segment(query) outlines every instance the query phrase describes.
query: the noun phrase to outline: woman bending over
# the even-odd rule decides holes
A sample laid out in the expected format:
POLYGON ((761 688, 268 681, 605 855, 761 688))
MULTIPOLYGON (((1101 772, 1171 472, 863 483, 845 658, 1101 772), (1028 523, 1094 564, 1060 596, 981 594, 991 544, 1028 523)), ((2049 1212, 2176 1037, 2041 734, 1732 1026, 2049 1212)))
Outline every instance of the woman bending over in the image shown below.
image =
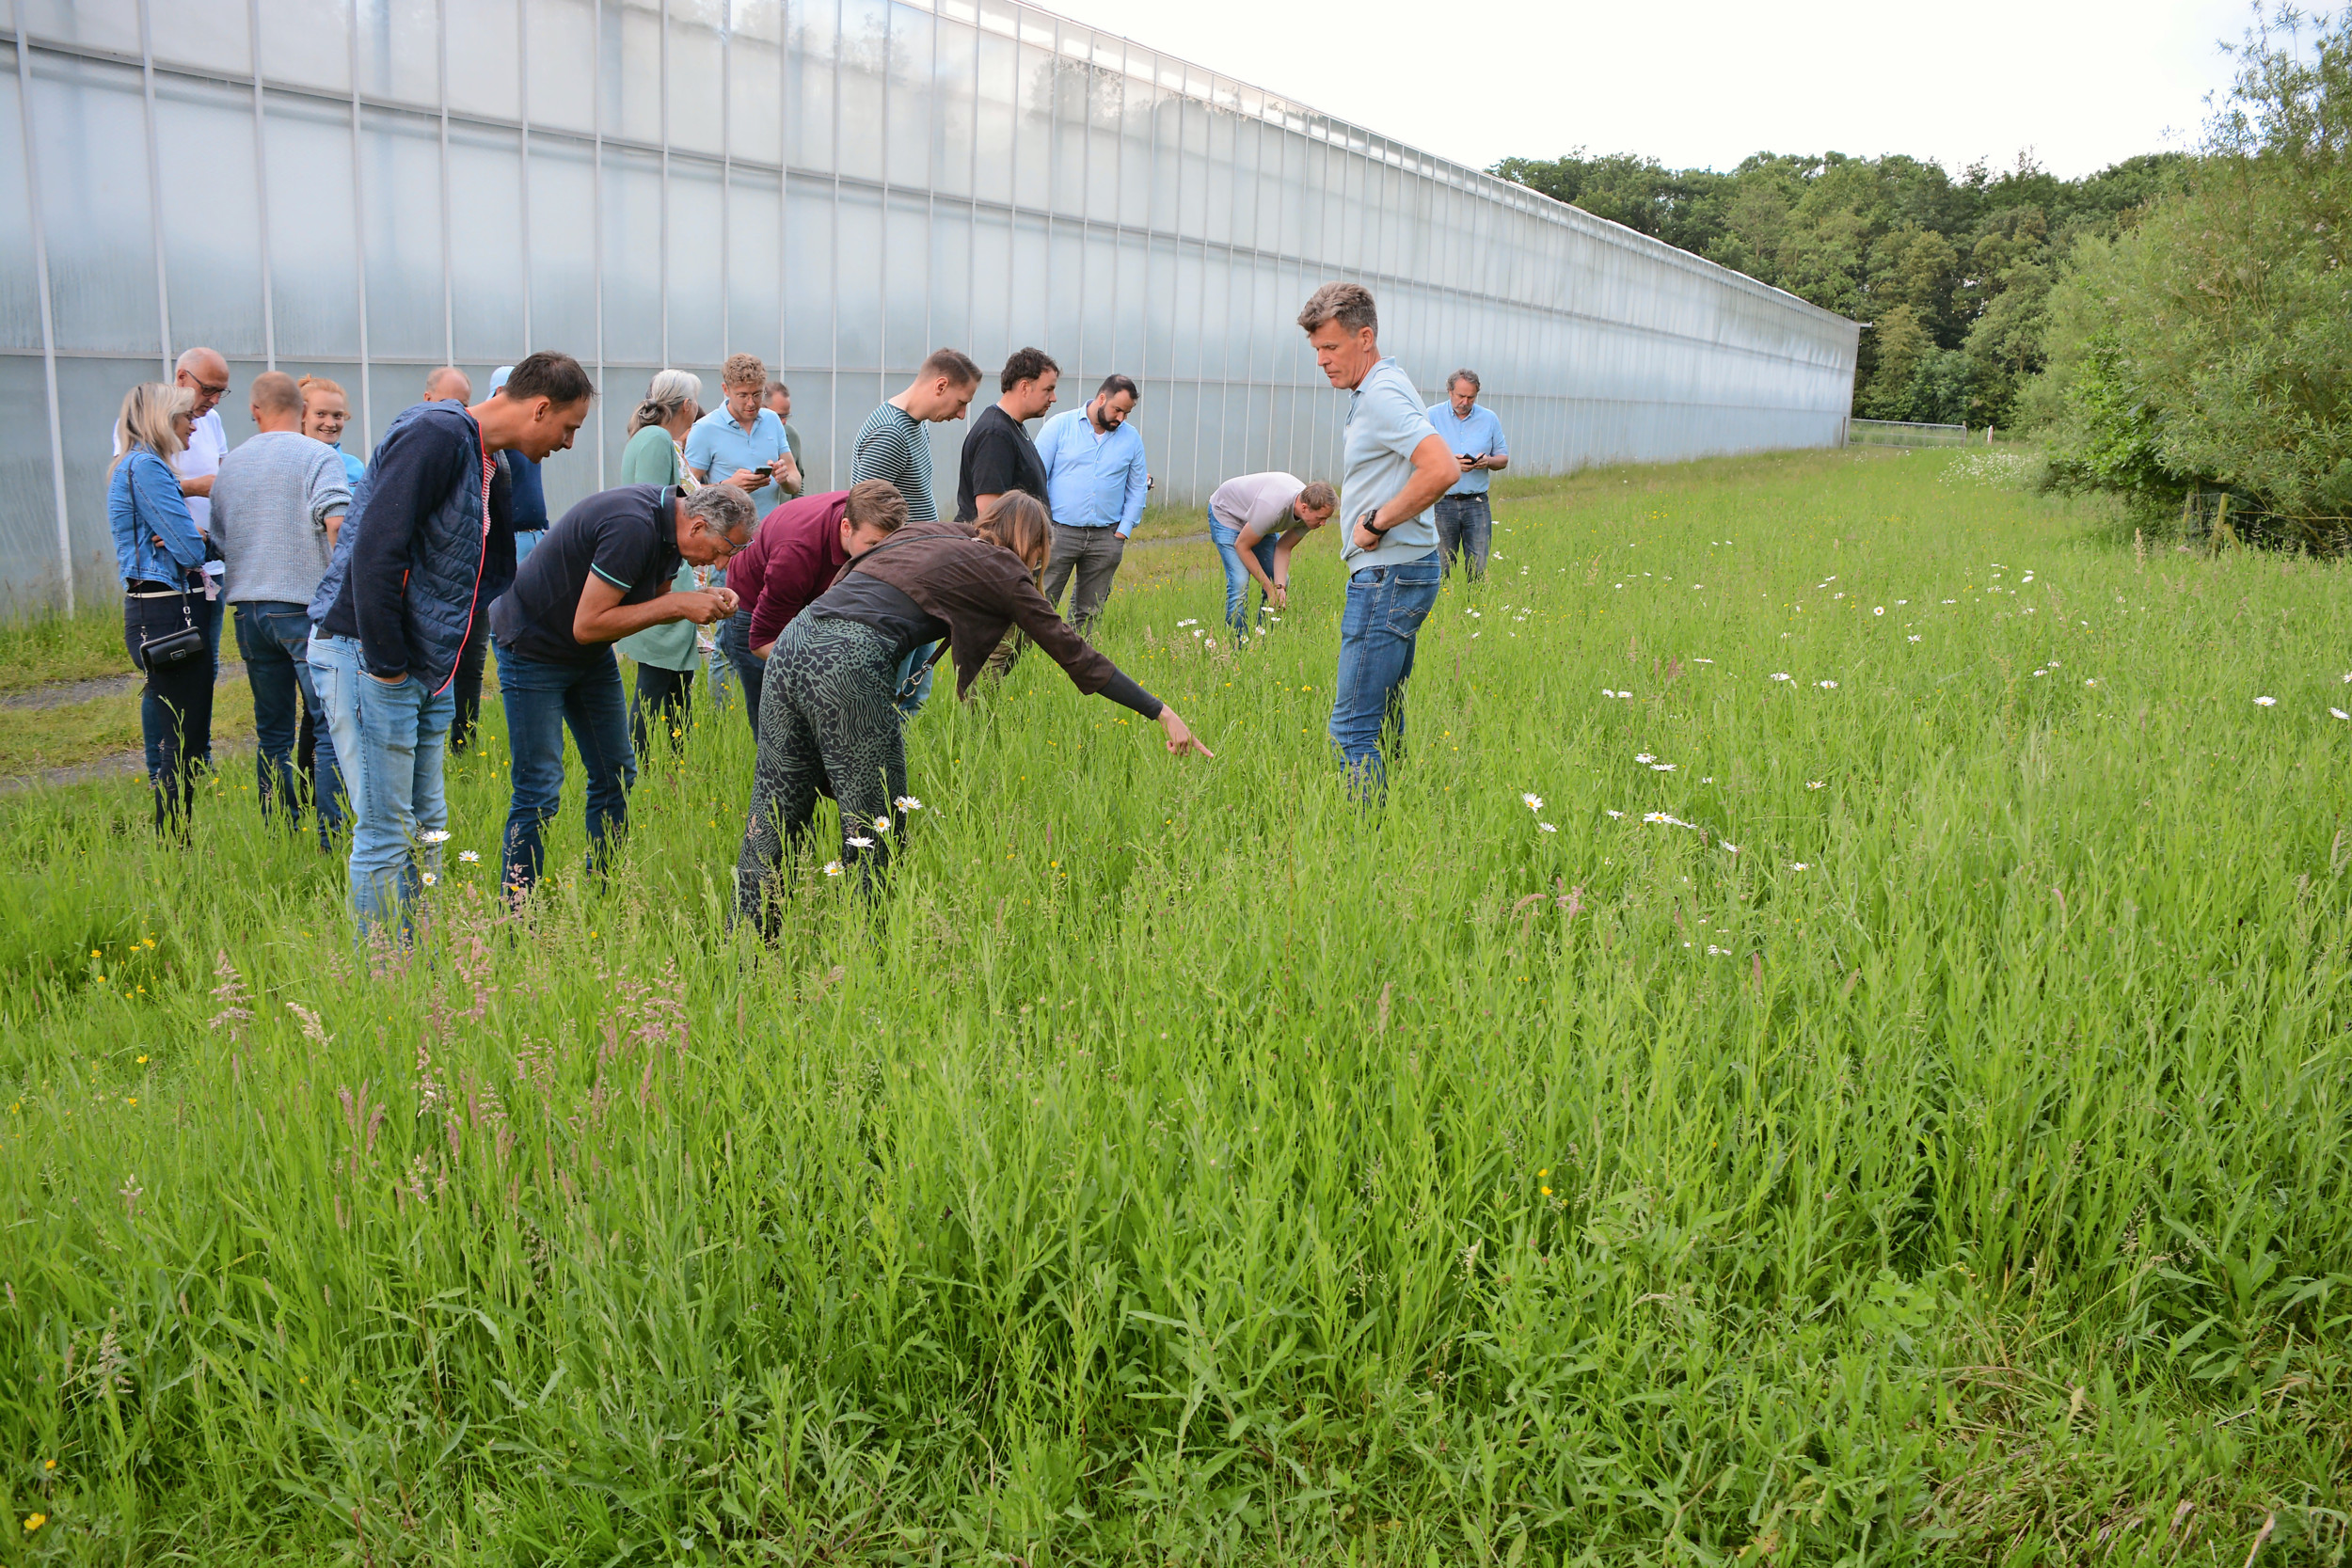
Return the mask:
POLYGON ((911 649, 944 639, 953 656, 962 698, 1010 626, 1017 626, 1068 673, 1081 692, 1103 695, 1161 724, 1169 752, 1212 755, 1173 710, 1142 689, 1063 623, 1036 583, 1051 546, 1045 507, 1024 492, 1007 492, 974 523, 912 522, 849 563, 840 580, 783 629, 767 664, 751 810, 738 869, 738 913, 771 929, 784 850, 807 834, 820 786, 829 784, 841 807, 845 863, 868 886, 886 865, 897 800, 907 789, 902 727, 894 706, 898 663, 911 649))

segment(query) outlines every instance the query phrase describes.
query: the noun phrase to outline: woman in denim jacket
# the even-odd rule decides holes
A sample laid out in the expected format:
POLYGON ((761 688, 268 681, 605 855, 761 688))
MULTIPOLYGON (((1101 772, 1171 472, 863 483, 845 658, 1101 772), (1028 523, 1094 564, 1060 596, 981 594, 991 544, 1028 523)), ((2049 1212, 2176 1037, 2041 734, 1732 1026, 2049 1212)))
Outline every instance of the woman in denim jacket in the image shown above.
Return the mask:
POLYGON ((142 706, 164 737, 160 768, 151 773, 157 831, 170 825, 184 838, 192 807, 194 765, 210 735, 214 672, 202 647, 177 658, 149 657, 145 646, 200 625, 205 590, 200 570, 207 548, 187 507, 169 460, 185 448, 192 427, 192 392, 170 385, 149 383, 134 387, 121 404, 118 435, 120 451, 109 472, 108 514, 125 594, 125 642, 135 663, 146 676, 142 706))

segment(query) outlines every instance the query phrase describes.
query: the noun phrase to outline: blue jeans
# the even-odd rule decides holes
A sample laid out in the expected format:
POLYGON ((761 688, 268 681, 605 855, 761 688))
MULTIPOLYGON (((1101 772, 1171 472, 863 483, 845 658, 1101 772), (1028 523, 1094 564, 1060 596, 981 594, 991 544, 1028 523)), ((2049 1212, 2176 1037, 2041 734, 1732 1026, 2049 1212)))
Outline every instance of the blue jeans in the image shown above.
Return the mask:
POLYGON ((257 741, 257 792, 264 818, 282 809, 290 827, 298 823, 304 786, 294 756, 301 714, 307 709, 320 740, 314 761, 318 795, 316 818, 320 844, 326 847, 343 816, 343 788, 330 730, 326 727, 308 659, 310 625, 306 605, 282 601, 246 601, 237 607, 235 635, 252 690, 257 741))
MULTIPOLYGON (((151 690, 142 693, 141 723, 148 775, 153 779, 166 773, 165 737, 178 722, 151 690)), ((218 656, 224 600, 206 598, 199 594, 190 600, 194 622, 205 637, 208 681, 217 683, 219 667, 218 656)), ((209 768, 212 757, 209 718, 201 726, 190 726, 180 748, 183 764, 209 768)))
POLYGON ((590 870, 602 870, 611 838, 626 827, 627 791, 635 783, 636 764, 629 738, 628 708, 617 661, 610 646, 597 648, 590 660, 575 665, 532 660, 501 643, 498 659, 512 765, 512 798, 502 850, 502 879, 516 896, 529 893, 544 868, 544 828, 558 812, 564 773, 564 733, 568 726, 586 770, 586 806, 590 870))
MULTIPOLYGON (((1226 581, 1225 619, 1237 639, 1248 636, 1250 625, 1245 614, 1251 579, 1238 546, 1239 531, 1225 525, 1212 514, 1210 517, 1210 531, 1223 565, 1226 581)), ((1274 578, 1278 534, 1263 538, 1251 549, 1269 581, 1274 578)), ((1262 592, 1260 610, 1265 610, 1262 592)))
POLYGON ((516 550, 517 569, 532 552, 546 537, 547 529, 526 531, 516 531, 513 535, 516 550))
POLYGON ((443 770, 446 742, 453 712, 453 698, 446 686, 435 694, 413 673, 389 684, 365 673, 358 640, 314 632, 308 645, 312 679, 350 800, 354 830, 350 865, 350 896, 362 950, 380 929, 405 942, 412 933, 409 911, 428 878, 437 878, 448 816, 443 770))
POLYGON ((1474 582, 1486 575, 1491 538, 1491 515, 1486 492, 1443 496, 1435 503, 1435 520, 1445 567, 1450 570, 1457 555, 1465 557, 1467 577, 1474 582))
POLYGON ((1437 600, 1442 573, 1440 556, 1434 550, 1419 560, 1359 570, 1350 577, 1343 613, 1329 735, 1346 761, 1352 787, 1373 798, 1385 792, 1384 731, 1391 752, 1402 756, 1405 734, 1403 692, 1412 671, 1417 633, 1437 600))

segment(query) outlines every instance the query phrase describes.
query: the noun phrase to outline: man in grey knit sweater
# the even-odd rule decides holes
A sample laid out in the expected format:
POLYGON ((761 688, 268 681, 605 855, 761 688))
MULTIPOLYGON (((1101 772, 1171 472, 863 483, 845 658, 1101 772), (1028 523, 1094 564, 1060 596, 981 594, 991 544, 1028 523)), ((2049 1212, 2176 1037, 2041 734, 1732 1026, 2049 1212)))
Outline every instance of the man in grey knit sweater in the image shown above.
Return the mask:
POLYGON ((272 371, 253 379, 250 411, 258 434, 224 456, 213 489, 212 534, 225 559, 225 595, 236 610, 236 636, 252 689, 257 738, 257 787, 264 816, 283 810, 290 827, 298 820, 302 792, 294 754, 301 712, 308 709, 317 736, 317 826, 323 848, 342 818, 342 781, 331 739, 308 665, 309 605, 326 569, 337 533, 352 499, 342 460, 335 449, 300 433, 304 399, 293 377, 272 371))

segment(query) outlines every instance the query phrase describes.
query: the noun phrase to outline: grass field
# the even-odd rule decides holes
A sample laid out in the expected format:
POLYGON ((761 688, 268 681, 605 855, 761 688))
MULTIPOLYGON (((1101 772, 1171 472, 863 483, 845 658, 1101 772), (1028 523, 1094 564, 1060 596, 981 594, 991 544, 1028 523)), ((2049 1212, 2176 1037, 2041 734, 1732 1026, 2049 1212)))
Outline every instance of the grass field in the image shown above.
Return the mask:
MULTIPOLYGON (((762 951, 722 918, 751 764, 739 717, 707 715, 682 765, 651 759, 611 884, 562 876, 520 926, 486 897, 505 801, 497 743, 453 767, 453 836, 428 941, 374 971, 351 958, 337 863, 260 826, 240 769, 211 786, 198 853, 156 848, 130 782, 0 801, 13 862, 0 888, 1 1480, 16 1515, 0 1558, 83 1561, 1308 1563, 2341 1562, 2352 1484, 2352 1091, 2343 779, 2352 631, 2344 568, 2266 555, 2190 556, 1993 480, 1981 455, 1826 453, 1616 470, 1503 486, 1493 578, 1449 590, 1421 641, 1408 758, 1382 814, 1350 808, 1324 749, 1342 580, 1329 539, 1306 550, 1294 613, 1235 657, 1205 546, 1132 554, 1104 644, 1220 752, 1187 763, 1032 655, 992 699, 935 705, 910 731, 915 812, 893 889, 870 909, 808 862, 779 946, 762 951)), ((551 863, 580 865, 577 776, 551 863)))

